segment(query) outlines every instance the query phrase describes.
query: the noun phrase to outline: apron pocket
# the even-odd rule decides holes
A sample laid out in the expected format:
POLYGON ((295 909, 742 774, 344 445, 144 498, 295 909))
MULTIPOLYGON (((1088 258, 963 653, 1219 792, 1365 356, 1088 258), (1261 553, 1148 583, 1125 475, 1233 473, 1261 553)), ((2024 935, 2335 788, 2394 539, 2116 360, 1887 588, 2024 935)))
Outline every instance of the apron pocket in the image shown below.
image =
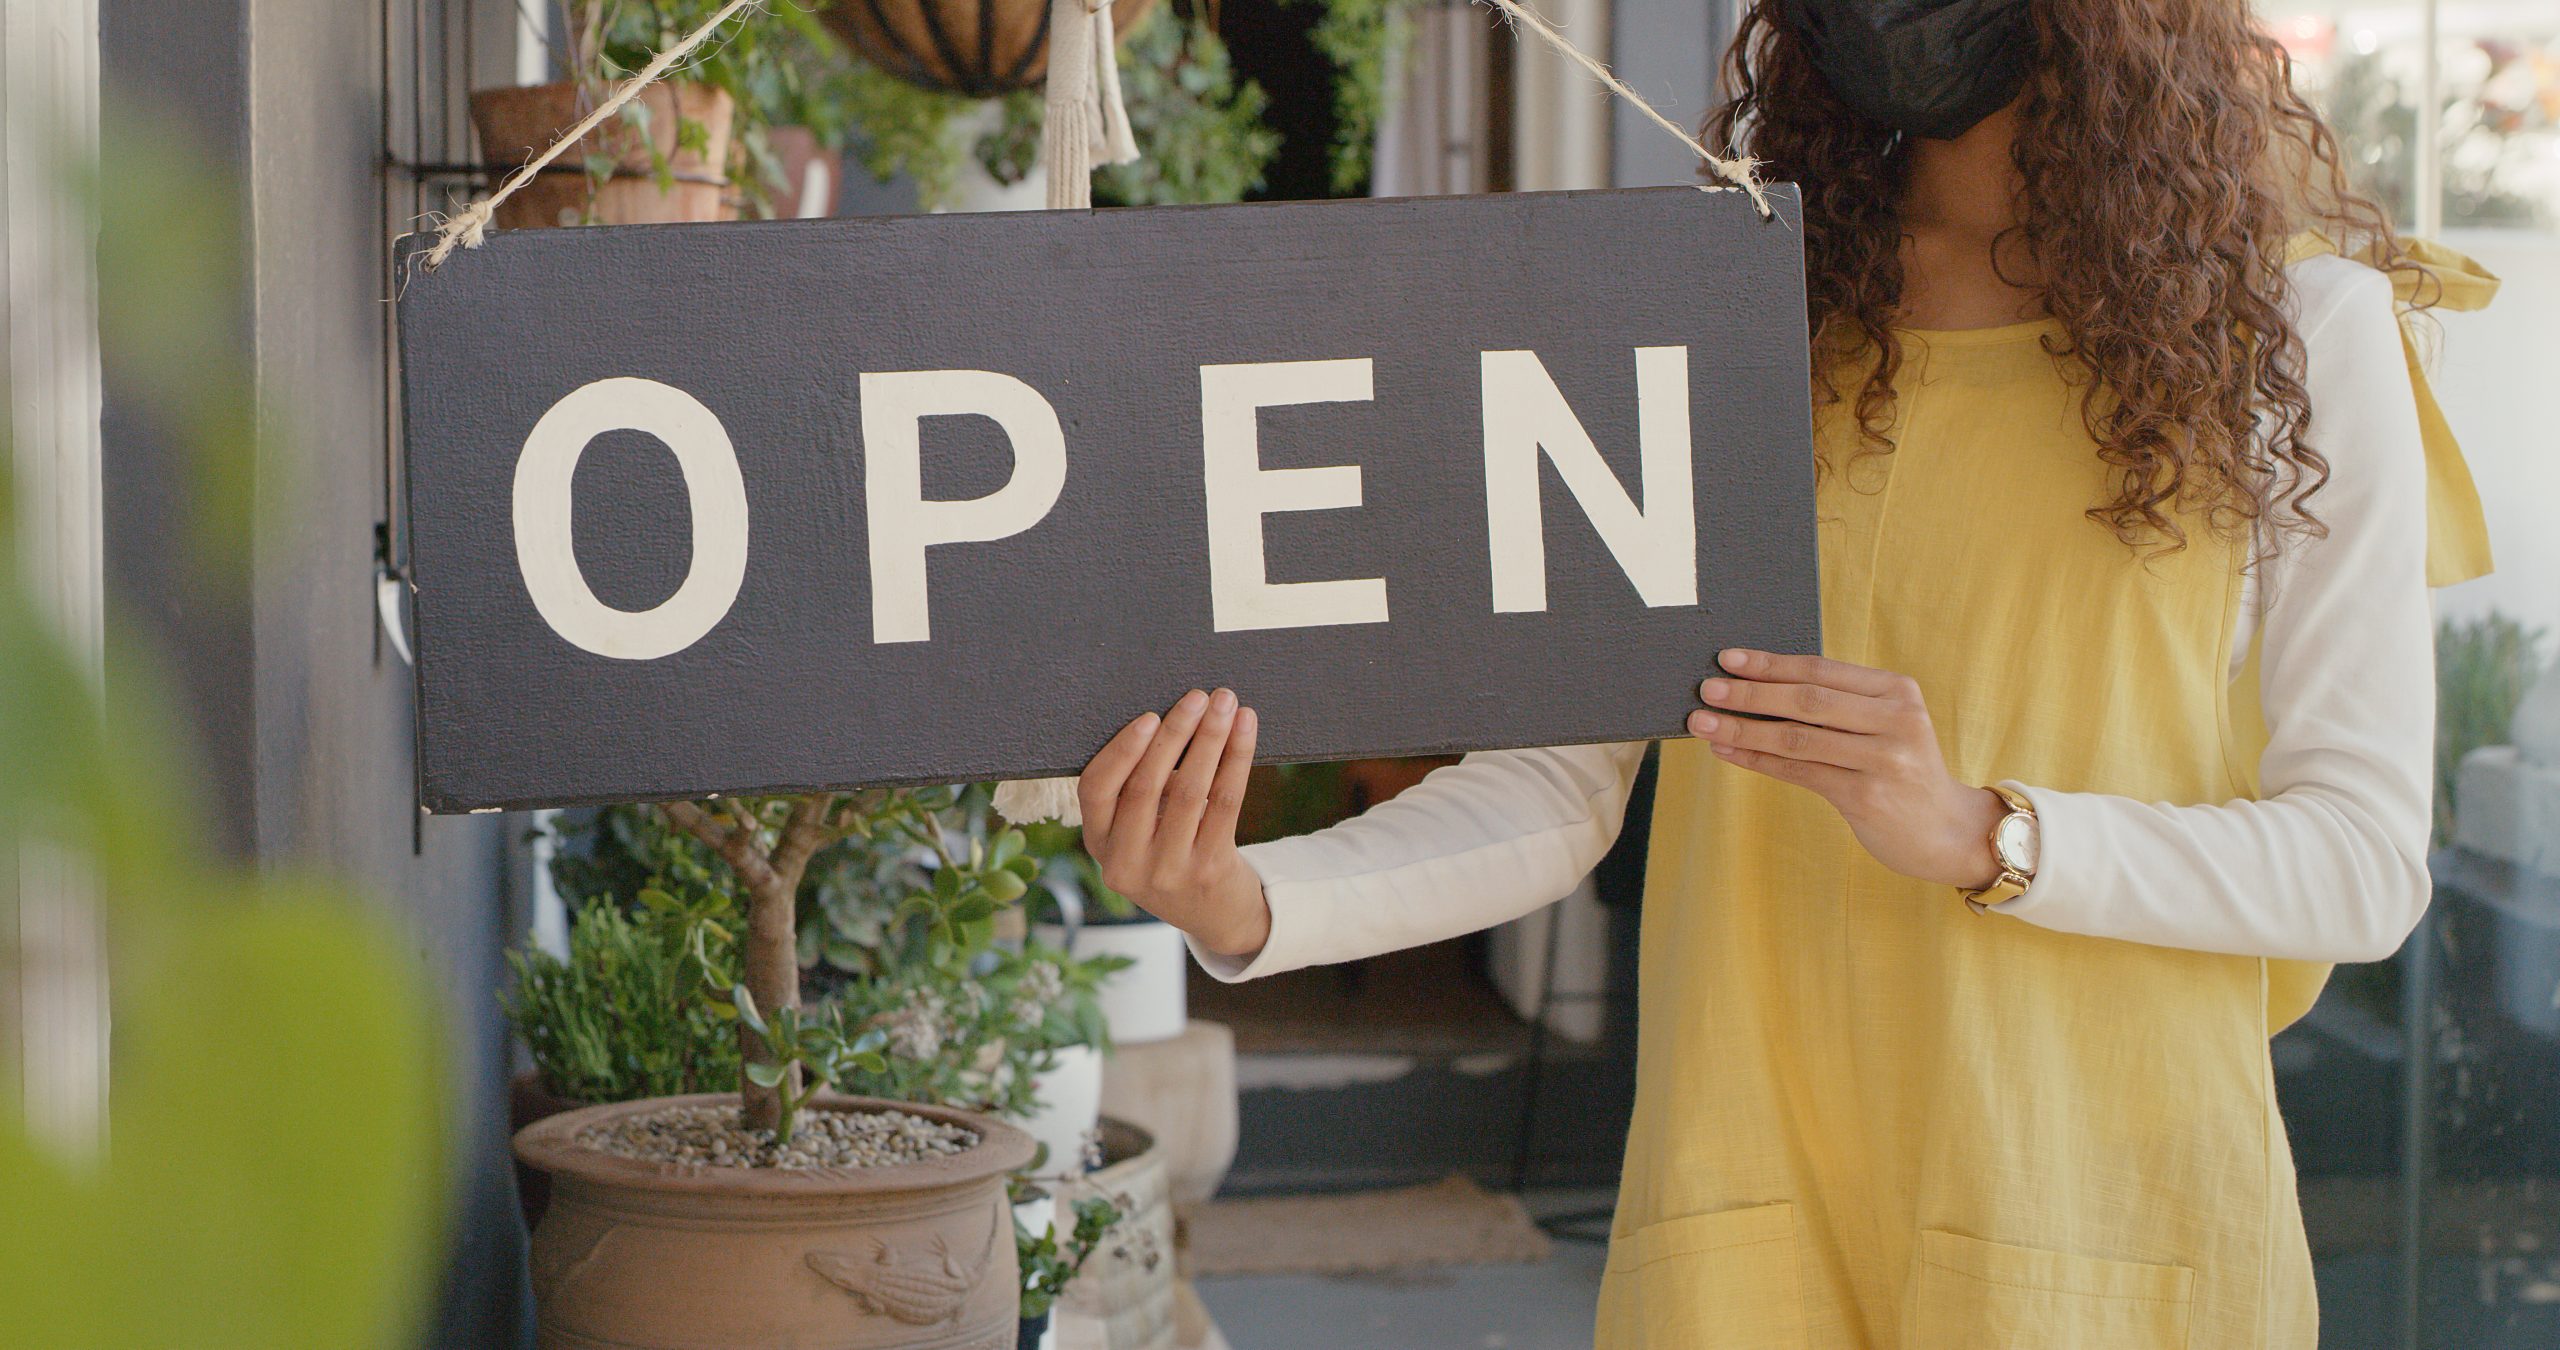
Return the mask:
POLYGON ((1808 1343, 1798 1270, 1794 1205, 1778 1204, 1690 1216, 1647 1225, 1612 1243, 1608 1265, 1609 1280, 1622 1286, 1615 1301, 1633 1322, 1611 1338, 1613 1346, 1654 1350, 1802 1350, 1808 1343))
POLYGON ((2080 1350, 2184 1350, 2195 1274, 2187 1267, 2110 1261, 1989 1242, 1944 1231, 1924 1230, 1919 1235, 1917 1290, 1909 1350, 2032 1350, 2065 1346, 2080 1350))

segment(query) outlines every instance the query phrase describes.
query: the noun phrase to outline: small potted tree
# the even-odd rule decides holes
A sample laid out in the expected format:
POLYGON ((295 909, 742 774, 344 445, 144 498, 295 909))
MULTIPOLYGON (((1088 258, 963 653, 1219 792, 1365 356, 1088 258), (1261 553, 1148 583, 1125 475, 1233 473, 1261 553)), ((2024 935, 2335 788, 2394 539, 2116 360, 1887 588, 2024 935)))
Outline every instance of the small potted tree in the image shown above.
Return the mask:
POLYGON ((599 1104, 548 1117, 516 1135, 517 1158, 551 1182, 550 1205, 535 1233, 532 1266, 543 1346, 689 1347, 817 1344, 852 1348, 1000 1344, 1016 1319, 1020 1275, 1005 1180, 1035 1158, 1031 1137, 984 1112, 826 1093, 830 1085, 892 1082, 907 1057, 886 1009, 842 1001, 801 1005, 798 914, 803 878, 813 859, 841 839, 899 834, 938 852, 930 881, 898 904, 928 948, 984 948, 999 908, 1022 897, 1037 868, 1015 830, 956 849, 941 825, 949 788, 661 804, 661 818, 725 864, 727 884, 689 894, 652 887, 641 895, 658 950, 681 955, 665 997, 734 1025, 740 1074, 734 1090, 599 1104))

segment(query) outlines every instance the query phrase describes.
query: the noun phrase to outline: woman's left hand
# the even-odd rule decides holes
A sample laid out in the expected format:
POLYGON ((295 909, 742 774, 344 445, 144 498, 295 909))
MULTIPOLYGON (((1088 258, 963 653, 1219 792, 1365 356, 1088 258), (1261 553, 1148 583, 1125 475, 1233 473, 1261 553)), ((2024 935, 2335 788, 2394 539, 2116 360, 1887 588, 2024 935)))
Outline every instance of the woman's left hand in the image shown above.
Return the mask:
POLYGON ((1704 680, 1698 694, 1709 709, 1690 714, 1687 728, 1723 759, 1740 767, 1809 789, 1836 808, 1861 844, 1883 865, 1907 876, 1963 889, 1987 886, 2001 871, 1990 848, 1990 831, 2008 807, 1987 788, 1964 785, 1948 772, 1918 685, 1907 676, 1818 657, 1732 649, 1720 654, 1725 673, 1704 680), (1788 720, 1758 721, 1717 711, 1739 711, 1788 720))

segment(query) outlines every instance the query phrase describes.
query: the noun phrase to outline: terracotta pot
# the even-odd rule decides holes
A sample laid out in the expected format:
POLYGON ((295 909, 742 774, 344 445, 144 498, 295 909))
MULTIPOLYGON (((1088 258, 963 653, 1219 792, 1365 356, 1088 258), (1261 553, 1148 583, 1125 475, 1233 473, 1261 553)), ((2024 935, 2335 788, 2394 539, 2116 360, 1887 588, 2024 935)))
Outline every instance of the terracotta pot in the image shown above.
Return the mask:
POLYGON ((824 1346, 831 1350, 1005 1350, 1015 1337, 1020 1278, 1005 1182, 1034 1152, 1029 1136, 991 1118, 946 1108, 845 1097, 821 1097, 808 1110, 894 1109, 963 1126, 981 1136, 979 1145, 960 1154, 897 1167, 794 1170, 678 1166, 625 1159, 576 1145, 580 1131, 615 1119, 673 1106, 725 1103, 725 1093, 598 1105, 551 1117, 520 1132, 513 1143, 518 1159, 552 1177, 552 1203, 533 1239, 531 1264, 540 1350, 767 1350, 784 1346, 824 1346))
MULTIPOLYGON (((515 1076, 510 1083, 510 1129, 513 1134, 541 1120, 589 1105, 586 1101, 556 1095, 545 1086, 538 1070, 527 1070, 515 1076)), ((518 1160, 515 1164, 520 1204, 528 1232, 538 1225, 548 1203, 550 1178, 518 1160)))
MULTIPOLYGON (((729 163, 733 103, 726 91, 693 82, 663 82, 646 88, 636 101, 647 108, 647 137, 623 115, 608 119, 500 205, 495 222, 501 228, 723 220, 737 217, 720 167, 729 163), (680 119, 699 123, 706 133, 702 149, 679 147, 680 119), (613 163, 614 175, 591 192, 586 164, 591 159, 613 163), (676 181, 663 191, 654 176, 653 147, 666 158, 676 181)), ((503 176, 547 148, 591 108, 574 81, 475 91, 468 102, 484 160, 503 176)))
MULTIPOLYGON (((843 0, 820 11, 820 17, 859 52, 888 73, 924 87, 982 98, 1039 85, 1045 76, 1050 9, 1049 0, 843 0)), ((1126 34, 1150 12, 1156 0, 1111 0, 1116 31, 1126 34)))
POLYGON ((842 157, 828 151, 813 132, 805 126, 771 126, 766 133, 766 143, 779 164, 782 182, 772 188, 769 206, 773 219, 824 218, 834 216, 841 186, 842 157))
POLYGON ((1114 1200, 1125 1215, 1062 1295, 1061 1306, 1102 1321, 1106 1350, 1175 1350, 1177 1325, 1176 1229, 1166 1170, 1154 1136, 1135 1125, 1106 1117, 1099 1129, 1105 1166, 1081 1178, 1059 1183, 1060 1213, 1071 1213, 1073 1200, 1098 1195, 1114 1200))

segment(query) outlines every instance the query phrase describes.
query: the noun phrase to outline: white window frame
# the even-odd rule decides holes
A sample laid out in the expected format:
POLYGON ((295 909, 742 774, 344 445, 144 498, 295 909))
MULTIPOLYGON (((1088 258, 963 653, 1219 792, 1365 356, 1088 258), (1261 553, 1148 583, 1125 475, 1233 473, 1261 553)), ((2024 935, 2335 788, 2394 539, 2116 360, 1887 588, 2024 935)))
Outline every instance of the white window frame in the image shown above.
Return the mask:
MULTIPOLYGON (((5 429, 13 465, 21 567, 37 597, 96 682, 102 669, 104 598, 100 365, 97 338, 94 218, 65 182, 65 158, 96 156, 99 97, 97 0, 9 0, 0 9, 0 368, 6 375, 5 429)), ((15 903, 7 913, 16 960, 0 963, 0 1040, 32 1135, 68 1155, 87 1156, 101 1147, 105 1124, 109 1033, 105 944, 94 897, 82 860, 36 841, 21 841, 14 872, 15 903)))

